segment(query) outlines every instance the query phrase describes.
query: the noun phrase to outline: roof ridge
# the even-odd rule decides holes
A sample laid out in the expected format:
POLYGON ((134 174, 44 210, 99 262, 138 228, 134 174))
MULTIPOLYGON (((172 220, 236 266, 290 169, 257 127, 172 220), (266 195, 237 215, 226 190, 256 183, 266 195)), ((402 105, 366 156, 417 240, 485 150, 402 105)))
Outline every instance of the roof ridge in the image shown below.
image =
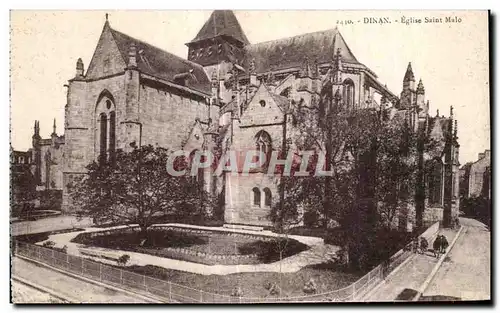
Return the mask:
POLYGON ((279 38, 265 41, 247 45, 248 46, 254 46, 267 43, 290 39, 299 37, 304 36, 306 36, 314 34, 323 33, 332 32, 332 31, 336 33, 339 32, 337 28, 330 28, 323 30, 310 32, 292 36, 284 37, 279 38))
MULTIPOLYGON (((188 64, 194 65, 199 68, 203 68, 200 64, 187 60, 182 57, 170 52, 155 45, 140 39, 138 39, 123 32, 115 29, 110 26, 109 27, 114 38, 114 32, 118 33, 123 36, 126 36, 135 41, 142 44, 161 51, 177 58, 188 64)), ((124 57, 125 61, 127 61, 126 56, 126 55, 122 57, 124 57)))

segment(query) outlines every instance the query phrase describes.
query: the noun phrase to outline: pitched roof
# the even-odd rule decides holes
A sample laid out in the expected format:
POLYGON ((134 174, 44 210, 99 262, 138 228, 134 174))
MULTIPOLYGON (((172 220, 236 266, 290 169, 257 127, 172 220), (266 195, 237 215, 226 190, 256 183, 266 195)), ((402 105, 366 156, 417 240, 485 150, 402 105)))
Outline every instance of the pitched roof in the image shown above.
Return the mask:
POLYGON ((452 121, 450 118, 442 116, 441 117, 437 116, 435 117, 429 117, 428 124, 429 122, 428 132, 429 130, 430 133, 438 122, 441 129, 443 135, 444 135, 448 133, 451 126, 452 121))
POLYGON ((185 86, 207 94, 211 93, 210 80, 207 76, 202 66, 193 62, 184 59, 161 49, 113 29, 110 26, 110 30, 113 36, 122 56, 126 63, 128 63, 128 55, 130 47, 133 42, 136 46, 137 52, 137 65, 140 71, 166 80, 175 83, 174 78, 177 75, 192 72, 195 79, 190 80, 190 84, 185 86))
POLYGON ((246 45, 250 43, 249 42, 240 25, 234 13, 230 10, 215 10, 208 19, 203 26, 196 36, 191 42, 196 42, 217 37, 223 35, 232 37, 237 40, 246 45))
POLYGON ((300 68, 306 57, 311 61, 317 60, 319 64, 331 62, 336 51, 339 49, 342 57, 342 61, 346 63, 362 65, 355 57, 337 28, 328 30, 304 34, 292 37, 254 44, 246 46, 247 58, 245 65, 255 58, 255 68, 257 73, 261 73, 291 68, 300 68))

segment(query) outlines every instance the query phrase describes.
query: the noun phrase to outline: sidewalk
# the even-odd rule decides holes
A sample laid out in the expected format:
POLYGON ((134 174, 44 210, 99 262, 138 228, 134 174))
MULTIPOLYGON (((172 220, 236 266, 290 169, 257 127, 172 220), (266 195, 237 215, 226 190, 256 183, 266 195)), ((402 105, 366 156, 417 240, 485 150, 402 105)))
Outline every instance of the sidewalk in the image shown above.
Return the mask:
POLYGON ((491 289, 490 284, 491 266, 490 262, 491 258, 490 246, 491 234, 485 226, 476 221, 461 218, 461 223, 467 227, 458 239, 455 245, 431 282, 423 294, 424 297, 434 296, 459 298, 462 300, 487 300, 491 299, 491 289))
MULTIPOLYGON (((363 301, 394 301, 404 289, 410 289, 417 290, 423 284, 435 265, 439 260, 433 256, 431 252, 427 252, 427 254, 416 254, 410 257, 411 259, 396 272, 390 276, 371 294, 363 301)), ((439 232, 447 237, 448 242, 452 241, 457 231, 448 229, 444 229, 439 232)), ((432 247, 432 243, 428 244, 432 247)))
MULTIPOLYGON (((37 285, 56 292, 72 300, 78 300, 84 303, 145 303, 144 301, 121 292, 107 288, 68 276, 50 269, 16 257, 12 257, 12 274, 37 285)), ((42 302, 47 299, 43 298, 38 300, 42 302)))

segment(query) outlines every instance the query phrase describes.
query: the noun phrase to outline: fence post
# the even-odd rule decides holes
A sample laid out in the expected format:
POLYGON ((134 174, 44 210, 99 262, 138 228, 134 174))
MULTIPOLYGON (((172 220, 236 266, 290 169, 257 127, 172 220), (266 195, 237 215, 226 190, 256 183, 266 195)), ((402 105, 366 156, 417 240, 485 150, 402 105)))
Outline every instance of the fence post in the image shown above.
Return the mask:
POLYGON ((99 263, 99 280, 102 281, 102 264, 99 263))
POLYGON ((120 284, 124 285, 123 284, 123 270, 121 269, 119 269, 120 273, 120 284))
POLYGON ((171 286, 172 288, 171 283, 172 282, 168 281, 169 291, 169 300, 171 304, 172 300, 172 298, 171 289, 172 289, 171 286))
POLYGON ((171 304, 172 302, 172 284, 169 280, 168 285, 168 299, 170 302, 171 304))
POLYGON ((354 284, 356 283, 352 284, 352 295, 351 299, 352 298, 351 300, 353 301, 355 300, 356 292, 356 284, 354 284))
POLYGON ((203 290, 200 290, 200 303, 203 303, 203 290))

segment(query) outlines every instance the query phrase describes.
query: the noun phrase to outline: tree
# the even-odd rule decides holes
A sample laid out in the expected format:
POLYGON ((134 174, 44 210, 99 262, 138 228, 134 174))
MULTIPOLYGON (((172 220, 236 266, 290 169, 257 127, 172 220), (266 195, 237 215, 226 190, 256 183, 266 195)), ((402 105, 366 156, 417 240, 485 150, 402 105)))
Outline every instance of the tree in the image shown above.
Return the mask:
POLYGON ((35 179, 28 166, 23 164, 24 165, 11 165, 10 177, 11 179, 10 183, 11 193, 11 214, 16 216, 25 214, 35 207, 33 201, 36 197, 36 183, 35 179))
MULTIPOLYGON (((167 149, 147 145, 139 148, 134 145, 132 152, 117 151, 113 164, 108 162, 99 164, 94 162, 87 166, 88 174, 79 181, 71 189, 71 195, 78 209, 78 214, 82 216, 90 216, 97 220, 108 221, 126 224, 138 224, 141 230, 141 235, 146 237, 148 227, 154 222, 156 217, 176 215, 203 215, 212 204, 211 197, 204 191, 202 183, 192 176, 171 176, 167 170, 167 161, 170 155, 167 149)), ((178 158, 174 166, 178 169, 190 167, 184 160, 178 158)))
MULTIPOLYGON (((416 165, 415 153, 416 149, 415 136, 406 124, 401 125, 392 123, 383 109, 354 109, 344 107, 338 88, 327 82, 318 98, 314 98, 309 107, 302 102, 293 106, 296 111, 292 113, 294 130, 290 131, 293 142, 298 150, 314 150, 325 159, 324 170, 332 172, 327 176, 292 177, 282 177, 280 183, 284 196, 272 213, 279 222, 297 215, 296 210, 315 211, 322 217, 324 229, 328 231, 330 220, 336 220, 340 225, 340 232, 350 265, 355 271, 367 266, 367 260, 375 247, 376 235, 381 219, 392 221, 404 204, 412 200, 413 192, 409 191, 415 176, 416 165)), ((318 165, 318 159, 313 159, 314 165, 318 165)))
POLYGON ((415 157, 418 153, 417 148, 417 137, 415 133, 410 130, 407 124, 389 123, 381 130, 379 145, 379 150, 377 156, 377 163, 378 173, 376 182, 377 190, 376 195, 378 203, 378 207, 383 225, 389 229, 392 228, 394 220, 399 214, 403 215, 407 213, 406 208, 415 200, 411 188, 416 184, 418 165, 415 157))

